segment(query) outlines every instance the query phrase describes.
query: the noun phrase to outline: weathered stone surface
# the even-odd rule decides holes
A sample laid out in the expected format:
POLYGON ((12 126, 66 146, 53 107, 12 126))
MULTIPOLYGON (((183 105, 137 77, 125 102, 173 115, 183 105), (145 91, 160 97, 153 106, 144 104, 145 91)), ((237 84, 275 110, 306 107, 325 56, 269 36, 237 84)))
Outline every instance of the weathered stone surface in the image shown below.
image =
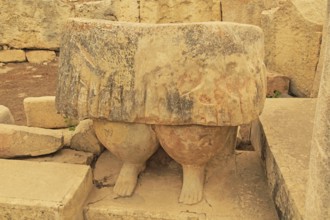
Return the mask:
POLYGON ((135 122, 153 124, 170 124, 235 125, 249 122, 257 117, 262 110, 265 97, 265 70, 263 62, 263 38, 261 30, 254 26, 220 22, 206 23, 154 25, 150 24, 123 23, 81 19, 75 19, 68 22, 64 33, 60 61, 59 75, 56 104, 59 111, 67 116, 81 118, 100 118, 112 121, 135 122))
POLYGON ((261 14, 263 10, 270 7, 274 7, 276 4, 276 0, 222 0, 214 0, 213 13, 214 18, 219 18, 216 20, 221 20, 229 22, 234 22, 247 24, 251 24, 255 25, 260 26, 261 20, 261 14), (270 1, 273 3, 270 5, 270 1))
POLYGON ((156 135, 151 125, 132 123, 126 123, 110 122, 106 120, 94 120, 93 123, 96 135, 102 144, 112 153, 123 162, 119 175, 114 188, 114 192, 120 197, 124 197, 131 196, 136 186, 139 174, 146 168, 146 162, 157 149, 159 145, 156 135))
POLYGON ((56 55, 57 54, 53 51, 43 50, 31 50, 26 52, 26 57, 28 61, 28 62, 33 63, 40 64, 45 62, 49 62, 55 59, 56 55))
POLYGON ((82 206, 92 187, 92 175, 89 166, 46 162, 35 162, 11 160, 0 160, 0 165, 1 169, 0 176, 0 219, 24 219, 43 220, 47 219, 51 220, 66 219, 83 219, 82 206))
POLYGON ((57 113, 55 106, 55 96, 44 96, 42 97, 29 97, 24 99, 24 108, 27 120, 27 126, 33 127, 48 128, 63 128, 77 125, 78 121, 69 118, 65 118, 61 115, 57 113))
POLYGON ((193 22, 212 21, 212 14, 213 0, 188 0, 184 1, 176 0, 171 1, 165 0, 140 0, 140 16, 141 22, 154 23, 168 23, 189 22, 193 22))
POLYGON ((70 148, 82 151, 90 152, 94 154, 100 154, 104 148, 103 147, 97 138, 93 127, 93 121, 89 119, 81 121, 80 122, 73 132, 72 137, 70 144, 70 148))
POLYGON ((252 125, 251 140, 253 145, 256 150, 261 156, 266 170, 268 183, 280 219, 303 219, 304 213, 308 174, 310 149, 313 129, 313 123, 315 112, 316 99, 267 99, 263 113, 260 117, 260 123, 257 119, 252 125))
MULTIPOLYGON (((13 0, 0 0, 1 9, 0 20, 2 21, 0 24, 0 45, 8 45, 14 48, 29 48, 52 49, 59 49, 60 35, 63 23, 70 17, 74 17, 76 12, 76 8, 83 3, 87 4, 85 12, 83 16, 94 18, 96 13, 102 16, 98 17, 99 18, 108 19, 107 10, 111 8, 111 0, 101 0, 97 1, 93 0, 54 0, 50 1, 38 0, 33 1, 19 0, 11 1, 13 0), (102 4, 102 11, 93 11, 93 5, 88 5, 87 2, 93 2, 102 4)), ((81 16, 82 14, 77 13, 77 16, 81 16)))
POLYGON ((267 97, 275 97, 283 95, 288 94, 289 90, 290 83, 290 79, 286 76, 274 73, 268 73, 267 76, 267 97))
MULTIPOLYGON (((330 63, 330 45, 327 43, 324 62, 324 66, 321 77, 319 94, 316 107, 312 141, 309 166, 308 185, 306 199, 306 211, 304 216, 307 220, 326 219, 330 219, 330 200, 329 196, 330 192, 330 138, 330 69, 329 71, 330 63)), ((327 19, 326 26, 327 24, 326 40, 329 44, 330 40, 330 1, 327 1, 327 19)))
POLYGON ((0 50, 0 62, 6 63, 11 62, 22 62, 26 61, 26 59, 25 52, 22 50, 0 50))
MULTIPOLYGON (((312 90, 316 67, 319 59, 320 44, 322 35, 322 23, 316 23, 318 19, 308 19, 309 17, 305 14, 309 14, 308 10, 303 10, 304 7, 309 8, 306 6, 297 7, 298 1, 281 1, 278 7, 262 12, 262 22, 261 26, 265 34, 265 62, 269 70, 286 75, 291 79, 290 90, 295 95, 304 97, 309 96, 312 90)), ((324 0, 320 0, 318 1, 314 1, 308 6, 315 5, 319 5, 323 7, 324 0)), ((320 16, 322 19, 324 14, 322 12, 316 12, 314 16, 320 16)))
POLYGON ((10 111, 6 106, 0 105, 0 124, 15 124, 14 118, 13 117, 10 111))
POLYGON ((34 156, 43 155, 55 152, 63 147, 63 141, 62 132, 53 130, 21 126, 2 124, 0 124, 0 158, 8 158, 20 156, 34 156))
POLYGON ((116 19, 116 20, 120 21, 133 22, 140 22, 141 18, 140 12, 140 8, 141 0, 131 0, 127 1, 119 0, 112 0, 111 3, 111 10, 116 19))
POLYGON ((39 156, 35 157, 30 157, 24 158, 25 161, 46 162, 67 163, 72 164, 91 165, 94 159, 94 155, 93 154, 88 152, 78 151, 70 149, 62 149, 50 155, 39 156))
MULTIPOLYGON (((205 199, 201 202, 193 206, 182 205, 177 202, 182 180, 181 170, 174 169, 160 164, 156 167, 148 169, 142 174, 135 193, 131 198, 118 198, 114 199, 115 195, 109 185, 100 189, 94 188, 84 210, 86 220, 105 219, 117 220, 118 219, 143 219, 166 220, 179 220, 196 219, 200 220, 211 219, 217 220, 224 219, 230 219, 277 220, 276 212, 272 201, 269 195, 265 176, 261 166, 258 155, 254 152, 241 152, 225 161, 221 155, 217 156, 208 164, 205 185, 205 199)), ((95 168, 95 172, 98 172, 98 167, 105 167, 110 165, 108 160, 103 160, 104 166, 99 166, 95 168)), ((120 166, 112 168, 112 173, 119 172, 120 166)))
POLYGON ((105 150, 99 157, 96 162, 95 167, 93 171, 93 179, 94 185, 98 188, 113 186, 114 186, 118 177, 121 168, 123 164, 123 162, 112 154, 109 150, 105 150))

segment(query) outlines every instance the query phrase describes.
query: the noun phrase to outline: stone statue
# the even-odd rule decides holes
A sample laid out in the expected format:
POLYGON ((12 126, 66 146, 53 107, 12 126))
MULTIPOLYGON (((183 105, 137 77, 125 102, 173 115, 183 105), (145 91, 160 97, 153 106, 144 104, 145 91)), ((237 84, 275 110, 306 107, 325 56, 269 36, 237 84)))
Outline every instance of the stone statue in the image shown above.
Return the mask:
POLYGON ((266 93, 265 82, 265 67, 263 61, 263 35, 260 28, 248 25, 220 22, 215 22, 180 24, 147 24, 112 22, 103 20, 73 19, 67 23, 62 40, 58 85, 56 101, 58 110, 63 114, 74 118, 83 119, 88 118, 93 119, 96 133, 100 141, 124 163, 113 191, 120 196, 129 196, 133 193, 139 173, 145 168, 145 161, 157 150, 159 140, 161 145, 170 156, 182 165, 184 176, 182 190, 179 201, 185 204, 193 204, 202 200, 204 179, 204 168, 212 156, 222 150, 229 148, 227 141, 236 137, 237 125, 246 124, 257 118, 263 108, 266 93))

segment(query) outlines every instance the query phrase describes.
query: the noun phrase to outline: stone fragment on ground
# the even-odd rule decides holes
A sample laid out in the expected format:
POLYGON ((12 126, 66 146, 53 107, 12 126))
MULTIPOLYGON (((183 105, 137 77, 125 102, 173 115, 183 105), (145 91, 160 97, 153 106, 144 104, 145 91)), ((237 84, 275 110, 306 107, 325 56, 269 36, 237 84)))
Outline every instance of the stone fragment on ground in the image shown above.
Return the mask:
POLYGON ((301 99, 267 99, 263 113, 260 117, 260 121, 257 120, 252 123, 251 140, 254 147, 263 160, 263 164, 266 169, 267 178, 270 192, 273 198, 280 219, 303 219, 305 208, 306 192, 308 179, 309 159, 313 129, 316 101, 316 99, 301 99))
POLYGON ((24 160, 29 161, 48 162, 67 163, 72 164, 91 165, 94 159, 94 154, 88 152, 78 151, 70 149, 62 149, 52 154, 43 156, 33 157, 24 158, 24 160))
POLYGON ((78 124, 79 121, 68 118, 66 118, 61 115, 57 113, 55 106, 55 96, 43 96, 41 97, 29 97, 24 99, 24 109, 27 121, 27 126, 45 128, 65 128, 74 126, 78 124))
MULTIPOLYGON (((88 200, 84 210, 86 220, 103 219, 160 219, 164 220, 209 219, 232 219, 277 220, 278 218, 272 201, 269 195, 267 183, 258 155, 254 152, 238 152, 235 157, 224 159, 221 155, 215 157, 208 165, 207 170, 204 193, 205 197, 203 201, 193 206, 178 203, 178 196, 182 183, 182 175, 181 171, 161 164, 152 168, 148 167, 140 176, 135 193, 131 198, 116 198, 113 192, 113 187, 94 188, 88 200)), ((103 163, 99 160, 94 172, 97 173, 102 166, 104 174, 107 172, 111 179, 113 174, 118 173, 120 169, 119 165, 110 167, 109 158, 104 157, 103 163)))
POLYGON ((124 163, 117 158, 112 154, 112 153, 107 150, 105 150, 98 158, 95 165, 95 169, 93 169, 93 179, 94 185, 98 188, 114 186, 116 182, 120 170, 123 164, 124 163))
POLYGON ((69 21, 65 28, 61 56, 56 104, 59 111, 64 114, 76 118, 99 118, 114 121, 171 125, 188 124, 231 126, 248 123, 253 119, 257 118, 262 109, 266 91, 265 68, 263 62, 263 35, 261 29, 254 26, 220 22, 206 23, 154 25, 150 24, 124 23, 85 19, 74 19, 69 21), (93 39, 93 44, 87 43, 93 39))
POLYGON ((288 95, 289 92, 290 80, 287 76, 275 73, 268 73, 267 76, 267 97, 272 97, 276 98, 288 95))
POLYGON ((0 124, 15 124, 15 121, 12 115, 10 110, 6 106, 0 105, 0 124))
POLYGON ((82 207, 92 187, 92 174, 89 166, 72 164, 66 164, 46 162, 36 162, 12 160, 0 160, 0 165, 1 169, 0 176, 0 219, 24 219, 43 220, 48 219, 79 220, 83 220, 83 214, 82 207))
POLYGON ((93 127, 93 121, 89 119, 87 119, 79 122, 79 123, 75 128, 71 138, 70 144, 70 148, 77 150, 83 151, 90 152, 94 154, 100 154, 104 148, 97 138, 93 127))
POLYGON ((13 50, 0 50, 0 62, 4 63, 15 62, 22 62, 26 61, 26 59, 25 52, 22 50, 15 49, 13 50))
POLYGON ((54 51, 46 50, 29 50, 31 51, 26 51, 26 57, 28 62, 36 64, 41 64, 45 62, 47 63, 50 62, 56 58, 56 54, 54 51))
POLYGON ((54 130, 23 126, 0 124, 0 158, 9 158, 25 156, 36 156, 48 154, 55 152, 63 147, 63 139, 62 132, 54 130))

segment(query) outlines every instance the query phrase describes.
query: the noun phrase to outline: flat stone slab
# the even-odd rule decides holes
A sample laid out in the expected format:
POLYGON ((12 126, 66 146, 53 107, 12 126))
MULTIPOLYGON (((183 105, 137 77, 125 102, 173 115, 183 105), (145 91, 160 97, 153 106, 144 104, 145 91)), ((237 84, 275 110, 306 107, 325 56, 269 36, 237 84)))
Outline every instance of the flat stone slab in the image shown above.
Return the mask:
POLYGON ((263 34, 261 29, 255 26, 241 24, 221 22, 190 23, 180 24, 147 24, 114 22, 102 20, 73 19, 66 24, 62 41, 56 104, 58 109, 62 114, 79 119, 90 118, 99 118, 114 121, 172 125, 191 124, 222 126, 245 124, 257 118, 263 107, 266 91, 265 69, 263 61, 264 54, 263 45, 263 34))
POLYGON ((296 99, 267 99, 263 113, 260 118, 260 122, 254 122, 252 128, 252 136, 259 132, 261 133, 258 142, 252 137, 252 144, 261 152, 261 156, 265 165, 268 181, 273 199, 276 205, 278 213, 281 219, 303 219, 305 206, 305 195, 307 187, 310 149, 311 145, 316 99, 294 98, 296 99))
MULTIPOLYGON (((273 203, 269 195, 265 176, 263 172, 259 157, 256 152, 238 152, 235 157, 230 158, 225 161, 221 161, 220 157, 214 158, 208 166, 207 171, 204 195, 204 200, 198 204, 194 205, 185 205, 178 203, 178 198, 180 193, 182 181, 182 174, 180 169, 172 168, 169 166, 148 166, 145 172, 141 174, 137 187, 133 196, 129 198, 116 198, 112 191, 114 187, 94 188, 84 210, 85 216, 87 220, 101 219, 119 219, 123 220, 134 219, 184 220, 193 219, 225 219, 229 220, 233 219, 278 220, 273 203)), ((114 164, 112 167, 117 168, 114 164)))
POLYGON ((91 165, 94 159, 94 155, 92 153, 88 152, 78 151, 70 149, 62 149, 57 152, 49 155, 46 155, 34 157, 24 157, 23 160, 28 161, 48 162, 67 163, 72 164, 91 165))
POLYGON ((89 166, 79 165, 44 162, 34 162, 10 160, 0 160, 0 165, 1 169, 0 176, 0 219, 31 219, 35 220, 56 219, 82 219, 82 206, 92 187, 92 175, 89 166))
POLYGON ((55 130, 39 128, 23 126, 4 124, 0 124, 0 158, 9 158, 21 156, 36 156, 48 154, 55 152, 63 147, 63 138, 62 131, 58 130, 55 130))

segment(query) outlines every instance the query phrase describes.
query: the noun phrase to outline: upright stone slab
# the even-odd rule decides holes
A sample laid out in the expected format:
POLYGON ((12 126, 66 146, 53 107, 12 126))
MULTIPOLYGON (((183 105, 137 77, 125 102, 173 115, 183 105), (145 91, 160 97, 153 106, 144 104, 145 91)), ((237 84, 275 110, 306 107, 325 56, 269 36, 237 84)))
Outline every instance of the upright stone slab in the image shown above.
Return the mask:
POLYGON ((101 20, 73 19, 66 24, 62 42, 56 104, 58 109, 62 114, 80 119, 89 118, 98 118, 113 121, 171 125, 190 124, 221 126, 245 124, 258 117, 262 110, 265 98, 265 68, 263 62, 263 37, 261 29, 254 26, 220 22, 181 24, 144 24, 112 22, 101 20))
POLYGON ((57 113, 55 106, 55 96, 43 96, 41 97, 31 97, 25 98, 23 102, 25 114, 27 119, 27 126, 33 127, 48 128, 64 128, 74 126, 78 124, 78 121, 69 118, 65 118, 61 115, 57 113))
POLYGON ((0 160, 0 165, 1 169, 0 176, 0 219, 24 219, 43 220, 47 219, 52 220, 79 220, 83 219, 82 207, 92 187, 92 175, 89 166, 81 165, 66 164, 47 162, 35 162, 8 160, 0 160))

